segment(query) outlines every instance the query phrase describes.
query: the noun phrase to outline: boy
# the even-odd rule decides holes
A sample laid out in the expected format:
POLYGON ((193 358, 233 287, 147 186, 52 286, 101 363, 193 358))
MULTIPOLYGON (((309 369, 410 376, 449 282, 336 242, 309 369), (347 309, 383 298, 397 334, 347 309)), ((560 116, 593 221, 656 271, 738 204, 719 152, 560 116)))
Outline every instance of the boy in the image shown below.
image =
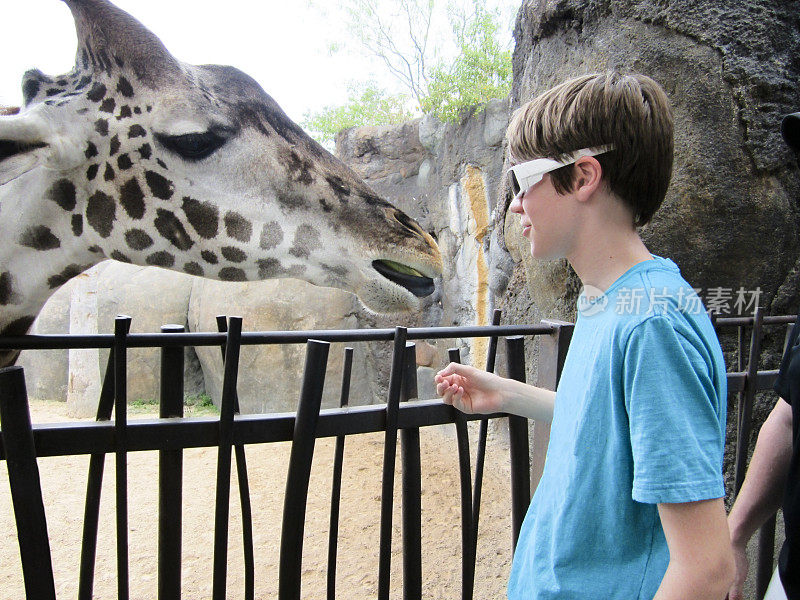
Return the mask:
POLYGON ((723 499, 722 463, 726 414, 726 375, 722 354, 713 327, 699 299, 671 261, 650 254, 635 229, 649 221, 664 199, 671 174, 673 147, 671 110, 663 90, 648 77, 610 72, 571 79, 536 98, 516 112, 508 129, 511 186, 516 195, 509 209, 518 215, 535 259, 567 259, 583 283, 574 334, 556 393, 452 363, 436 375, 437 391, 444 401, 466 412, 490 413, 500 411, 553 422, 544 472, 522 527, 507 589, 510 599, 724 599, 732 578, 733 564, 723 499))

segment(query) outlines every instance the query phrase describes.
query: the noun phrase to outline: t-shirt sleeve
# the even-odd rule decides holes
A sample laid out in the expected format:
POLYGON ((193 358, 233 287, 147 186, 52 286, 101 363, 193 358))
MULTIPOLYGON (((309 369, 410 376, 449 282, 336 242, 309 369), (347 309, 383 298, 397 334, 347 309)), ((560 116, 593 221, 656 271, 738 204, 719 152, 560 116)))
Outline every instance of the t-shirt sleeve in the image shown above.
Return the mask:
POLYGON ((655 316, 639 324, 630 335, 625 351, 623 383, 626 409, 628 413, 634 470, 632 496, 635 501, 647 503, 680 503, 723 497, 725 493, 722 475, 725 429, 725 402, 715 385, 713 355, 698 336, 691 340, 676 331, 669 319, 663 316, 655 316))
POLYGON ((788 403, 791 404, 792 400, 790 370, 794 371, 798 368, 793 365, 793 356, 795 364, 800 358, 800 349, 797 345, 800 331, 800 315, 795 323, 791 331, 782 359, 778 376, 773 388, 776 393, 788 403))

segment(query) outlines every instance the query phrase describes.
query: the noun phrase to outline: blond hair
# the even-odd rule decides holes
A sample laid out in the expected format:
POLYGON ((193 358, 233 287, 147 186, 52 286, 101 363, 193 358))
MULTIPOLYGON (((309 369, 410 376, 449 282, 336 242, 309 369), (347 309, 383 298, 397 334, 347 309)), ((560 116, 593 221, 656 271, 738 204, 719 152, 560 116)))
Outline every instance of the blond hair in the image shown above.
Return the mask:
MULTIPOLYGON (((655 81, 643 75, 623 75, 615 71, 588 75, 571 79, 543 93, 518 109, 512 117, 507 133, 512 161, 519 162, 545 157, 561 160, 579 149, 613 144, 614 150, 596 157, 603 170, 603 179, 609 190, 616 195, 631 209, 635 226, 641 226, 649 222, 663 201, 670 181, 673 159, 673 127, 672 114, 666 94, 655 81)), ((572 189, 574 170, 571 165, 549 173, 557 193, 565 194, 572 189)))

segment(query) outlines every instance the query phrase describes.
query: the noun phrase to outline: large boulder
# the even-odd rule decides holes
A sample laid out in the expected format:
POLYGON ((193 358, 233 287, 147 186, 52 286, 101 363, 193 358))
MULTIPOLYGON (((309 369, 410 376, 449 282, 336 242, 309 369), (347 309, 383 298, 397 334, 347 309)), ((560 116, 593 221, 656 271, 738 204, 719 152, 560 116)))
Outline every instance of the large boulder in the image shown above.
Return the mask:
MULTIPOLYGON (((300 280, 284 279, 253 283, 229 283, 197 278, 194 282, 188 316, 191 331, 216 331, 215 316, 221 315, 242 317, 244 331, 265 331, 343 329, 358 329, 359 302, 354 295, 340 290, 318 288, 300 280)), ((304 368, 306 348, 304 344, 255 345, 241 347, 238 393, 241 411, 246 413, 283 412, 296 410, 304 368)), ((203 369, 207 392, 218 406, 221 400, 223 367, 221 351, 216 347, 198 347, 196 351, 203 369)), ((339 406, 345 344, 333 343, 330 348, 323 399, 323 407, 339 406)), ((355 348, 351 394, 356 401, 372 400, 371 381, 375 375, 362 344, 350 344, 355 348)))
MULTIPOLYGON (((712 289, 761 291, 760 303, 776 312, 795 311, 798 301, 796 264, 800 250, 796 204, 800 194, 800 178, 793 158, 779 136, 781 116, 800 107, 797 54, 800 50, 800 30, 787 24, 796 21, 796 4, 788 1, 758 0, 751 2, 671 2, 568 0, 544 3, 525 0, 517 16, 512 102, 515 107, 569 77, 613 68, 647 74, 662 84, 673 106, 675 119, 675 161, 672 184, 663 206, 651 224, 641 231, 652 252, 673 258, 688 280, 707 297, 712 289)), ((515 216, 507 215, 504 239, 526 274, 515 283, 524 286, 544 315, 574 318, 574 300, 580 288, 566 263, 536 263, 530 259, 515 216)))

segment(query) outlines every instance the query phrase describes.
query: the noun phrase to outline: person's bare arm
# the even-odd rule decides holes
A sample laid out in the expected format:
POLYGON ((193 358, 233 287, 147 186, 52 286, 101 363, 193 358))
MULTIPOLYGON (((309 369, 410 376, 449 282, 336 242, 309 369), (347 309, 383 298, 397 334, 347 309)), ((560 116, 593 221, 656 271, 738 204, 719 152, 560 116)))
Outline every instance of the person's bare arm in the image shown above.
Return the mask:
POLYGON ((733 579, 734 565, 723 499, 673 504, 659 504, 658 508, 670 555, 669 565, 654 600, 723 600, 733 579))
POLYGON ((555 392, 533 386, 465 365, 451 363, 435 376, 437 391, 445 403, 450 404, 465 413, 489 414, 496 412, 503 412, 546 422, 552 422, 555 392))
POLYGON ((780 506, 788 474, 792 452, 792 407, 780 398, 761 428, 754 452, 749 465, 745 480, 728 518, 736 565, 735 581, 729 592, 729 600, 743 600, 742 589, 749 569, 749 562, 746 555, 746 546, 753 533, 775 514, 780 506))

